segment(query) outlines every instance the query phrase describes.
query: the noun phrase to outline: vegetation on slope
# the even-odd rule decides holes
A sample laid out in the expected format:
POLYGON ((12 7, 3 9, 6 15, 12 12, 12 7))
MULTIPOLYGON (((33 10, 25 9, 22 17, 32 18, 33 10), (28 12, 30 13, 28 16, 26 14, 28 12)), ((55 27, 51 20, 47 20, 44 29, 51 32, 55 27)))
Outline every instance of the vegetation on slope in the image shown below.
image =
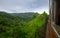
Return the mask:
POLYGON ((40 30, 41 31, 45 31, 41 29, 44 27, 42 26, 45 26, 47 18, 48 18, 48 15, 44 12, 43 14, 35 16, 37 17, 28 23, 28 24, 24 29, 24 30, 27 34, 27 36, 25 37, 30 38, 40 38, 38 31, 40 30))
MULTIPOLYGON (((39 32, 37 31, 41 30, 39 31, 44 31, 42 30, 43 26, 45 26, 46 21, 48 17, 48 16, 45 12, 42 14, 34 13, 32 16, 34 17, 30 18, 32 19, 28 18, 25 19, 20 16, 19 17, 14 15, 12 15, 8 13, 4 12, 0 12, 0 38, 39 38, 39 32), (27 19, 28 21, 27 23, 27 19), (29 19, 31 20, 29 20, 28 19, 29 19)), ((29 15, 28 14, 28 16, 29 16, 29 15)))

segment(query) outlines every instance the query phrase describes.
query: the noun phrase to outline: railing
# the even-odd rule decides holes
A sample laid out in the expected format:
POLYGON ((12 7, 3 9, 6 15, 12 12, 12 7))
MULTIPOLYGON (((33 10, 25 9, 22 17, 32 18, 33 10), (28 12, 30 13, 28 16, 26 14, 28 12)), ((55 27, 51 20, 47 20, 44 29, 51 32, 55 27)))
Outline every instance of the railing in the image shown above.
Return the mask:
POLYGON ((51 22, 51 26, 53 29, 55 33, 57 38, 60 38, 60 26, 55 24, 54 22, 51 22))

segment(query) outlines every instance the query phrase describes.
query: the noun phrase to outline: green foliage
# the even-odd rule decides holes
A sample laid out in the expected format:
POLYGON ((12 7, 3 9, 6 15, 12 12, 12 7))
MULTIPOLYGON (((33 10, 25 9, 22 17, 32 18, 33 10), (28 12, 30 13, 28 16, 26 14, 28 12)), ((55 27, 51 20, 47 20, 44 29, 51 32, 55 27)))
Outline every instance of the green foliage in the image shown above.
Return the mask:
POLYGON ((11 13, 11 15, 18 17, 22 17, 26 22, 31 21, 34 16, 32 16, 36 13, 32 12, 27 12, 25 13, 11 13))
POLYGON ((13 15, 13 14, 10 14, 5 12, 0 12, 0 38, 39 38, 39 29, 40 31, 44 31, 42 30, 43 26, 45 26, 45 23, 46 23, 48 16, 45 12, 43 14, 40 15, 40 14, 37 13, 31 13, 31 14, 29 13, 29 14, 27 13, 27 15, 24 14, 22 14, 22 16, 20 16, 21 14, 19 14, 19 15, 17 14, 18 16, 15 16, 16 14, 13 15), (31 16, 28 15, 30 14, 31 16), (26 17, 25 19, 24 17, 26 17), (23 17, 22 17, 23 16, 23 17))
POLYGON ((40 34, 38 32, 39 30, 37 29, 40 29, 40 31, 44 31, 42 29, 45 24, 47 17, 45 16, 49 16, 45 13, 44 13, 40 15, 35 16, 37 17, 28 23, 28 24, 24 29, 27 34, 26 38, 40 38, 38 34, 40 34))

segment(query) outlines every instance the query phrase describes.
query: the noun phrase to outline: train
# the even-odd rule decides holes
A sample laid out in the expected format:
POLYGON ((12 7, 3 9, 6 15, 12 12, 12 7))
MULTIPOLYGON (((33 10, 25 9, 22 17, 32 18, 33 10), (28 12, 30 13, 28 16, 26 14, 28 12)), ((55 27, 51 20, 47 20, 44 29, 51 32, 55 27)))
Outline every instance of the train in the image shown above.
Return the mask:
POLYGON ((46 34, 46 38, 60 38, 60 0, 49 0, 49 17, 47 25, 46 34))

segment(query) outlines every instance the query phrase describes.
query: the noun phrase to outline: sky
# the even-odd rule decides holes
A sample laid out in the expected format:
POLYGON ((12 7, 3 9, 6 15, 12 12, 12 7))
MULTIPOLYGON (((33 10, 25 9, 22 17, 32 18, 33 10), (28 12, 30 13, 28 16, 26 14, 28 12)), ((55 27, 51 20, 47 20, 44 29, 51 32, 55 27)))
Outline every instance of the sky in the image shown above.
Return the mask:
POLYGON ((49 0, 0 0, 0 11, 4 11, 10 13, 16 13, 29 12, 36 12, 43 13, 41 12, 46 11, 48 14, 49 10, 49 0))

